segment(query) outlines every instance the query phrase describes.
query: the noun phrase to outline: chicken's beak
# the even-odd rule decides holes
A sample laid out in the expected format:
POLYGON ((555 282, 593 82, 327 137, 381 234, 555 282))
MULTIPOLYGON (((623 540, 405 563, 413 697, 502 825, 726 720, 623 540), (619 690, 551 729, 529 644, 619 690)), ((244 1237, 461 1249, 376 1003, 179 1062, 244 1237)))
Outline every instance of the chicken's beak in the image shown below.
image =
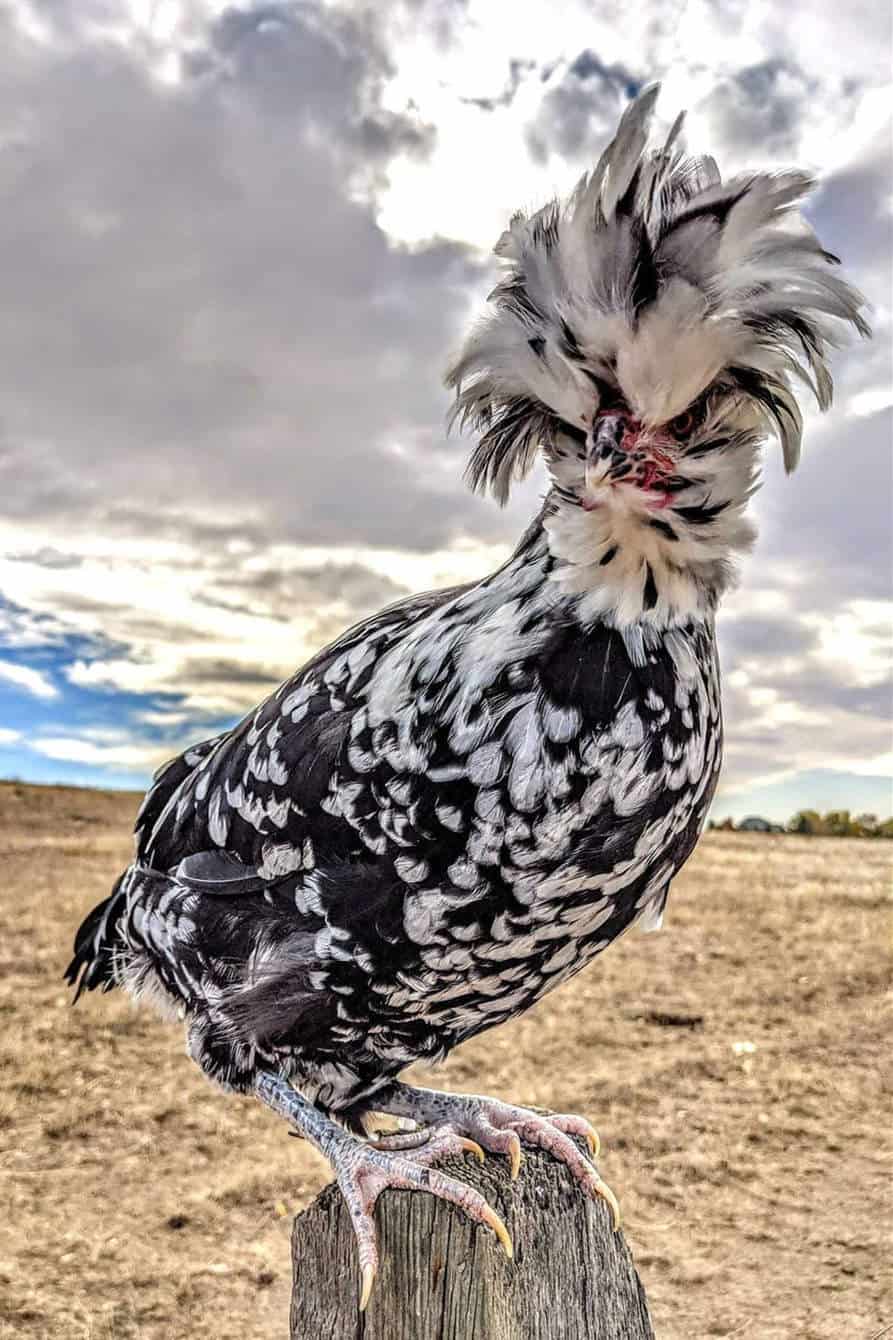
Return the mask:
POLYGON ((609 474, 622 457, 621 443, 628 426, 625 416, 621 414, 609 413, 597 417, 587 435, 584 468, 585 488, 583 506, 587 511, 599 505, 599 496, 608 483, 609 474))
POLYGON ((600 416, 596 419, 587 437, 587 453, 586 460, 587 468, 595 467, 600 460, 610 463, 613 453, 618 451, 627 428, 626 416, 618 413, 609 413, 600 416))

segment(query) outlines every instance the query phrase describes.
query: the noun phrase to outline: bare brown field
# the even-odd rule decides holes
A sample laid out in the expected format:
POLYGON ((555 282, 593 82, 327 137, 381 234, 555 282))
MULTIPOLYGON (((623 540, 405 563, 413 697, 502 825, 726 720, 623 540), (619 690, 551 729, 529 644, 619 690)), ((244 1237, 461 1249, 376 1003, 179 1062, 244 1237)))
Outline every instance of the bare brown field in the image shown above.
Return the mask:
MULTIPOLYGON (((524 1017, 461 1048, 435 1073, 417 1075, 443 1087, 477 1090, 589 1115, 603 1135, 602 1173, 622 1199, 626 1232, 647 1289, 659 1340, 738 1336, 754 1340, 867 1340, 892 1330, 889 1038, 884 996, 890 977, 891 846, 860 841, 710 834, 673 888, 666 928, 659 936, 630 935, 593 966, 524 1017)), ((0 1336, 36 1340, 264 1340, 287 1336, 290 1219, 328 1179, 324 1161, 254 1102, 218 1095, 184 1056, 179 1032, 114 993, 71 1007, 61 978, 75 925, 127 861, 136 796, 0 784, 0 1059, 4 1081, 0 1105, 0 1336)))

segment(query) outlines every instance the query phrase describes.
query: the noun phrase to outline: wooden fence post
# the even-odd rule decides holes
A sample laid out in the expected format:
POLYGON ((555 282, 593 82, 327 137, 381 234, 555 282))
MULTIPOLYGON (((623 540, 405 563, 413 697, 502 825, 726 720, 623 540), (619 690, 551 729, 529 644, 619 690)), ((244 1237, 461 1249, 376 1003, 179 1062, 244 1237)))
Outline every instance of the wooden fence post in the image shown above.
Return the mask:
POLYGON ((527 1148, 518 1181, 510 1182, 506 1160, 490 1155, 482 1167, 472 1156, 444 1161, 441 1167, 478 1188, 505 1220, 514 1241, 514 1261, 508 1262, 495 1238, 446 1203, 419 1191, 385 1191, 376 1208, 381 1265, 368 1309, 362 1317, 358 1311, 359 1274, 352 1228, 337 1187, 329 1185, 295 1221, 293 1236, 294 1283, 291 1316, 291 1340, 654 1340, 645 1295, 621 1232, 613 1233, 609 1206, 586 1198, 563 1166, 538 1151, 527 1148))

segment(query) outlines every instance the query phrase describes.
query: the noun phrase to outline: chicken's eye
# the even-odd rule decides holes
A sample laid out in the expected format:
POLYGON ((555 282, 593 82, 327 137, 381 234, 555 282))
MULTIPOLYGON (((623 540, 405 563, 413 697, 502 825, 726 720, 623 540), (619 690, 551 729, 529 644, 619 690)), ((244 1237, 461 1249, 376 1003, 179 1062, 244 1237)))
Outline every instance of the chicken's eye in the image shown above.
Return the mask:
POLYGON ((695 421, 694 416, 691 410, 687 410, 673 418, 668 425, 673 435, 679 437, 684 436, 690 431, 693 426, 695 421))
POLYGON ((692 431, 701 426, 706 421, 708 405, 705 397, 695 402, 684 411, 668 422, 667 428, 674 437, 683 438, 690 435, 692 431))

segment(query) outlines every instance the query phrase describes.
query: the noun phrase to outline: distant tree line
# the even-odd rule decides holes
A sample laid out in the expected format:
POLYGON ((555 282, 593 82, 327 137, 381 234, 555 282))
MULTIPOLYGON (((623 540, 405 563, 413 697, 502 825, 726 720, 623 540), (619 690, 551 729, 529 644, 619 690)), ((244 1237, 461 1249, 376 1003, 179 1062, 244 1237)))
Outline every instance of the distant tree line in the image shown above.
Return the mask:
POLYGON ((893 817, 881 821, 875 814, 865 813, 852 816, 849 810, 830 811, 823 816, 816 811, 804 810, 794 815, 786 827, 789 832, 812 835, 845 836, 893 839, 893 817))
POLYGON ((710 821, 708 828, 717 831, 731 831, 802 834, 814 836, 857 837, 864 838, 893 839, 893 818, 879 820, 875 814, 863 813, 853 816, 848 809, 831 811, 823 815, 813 810, 800 810, 783 826, 755 816, 737 823, 730 817, 718 822, 710 821))

